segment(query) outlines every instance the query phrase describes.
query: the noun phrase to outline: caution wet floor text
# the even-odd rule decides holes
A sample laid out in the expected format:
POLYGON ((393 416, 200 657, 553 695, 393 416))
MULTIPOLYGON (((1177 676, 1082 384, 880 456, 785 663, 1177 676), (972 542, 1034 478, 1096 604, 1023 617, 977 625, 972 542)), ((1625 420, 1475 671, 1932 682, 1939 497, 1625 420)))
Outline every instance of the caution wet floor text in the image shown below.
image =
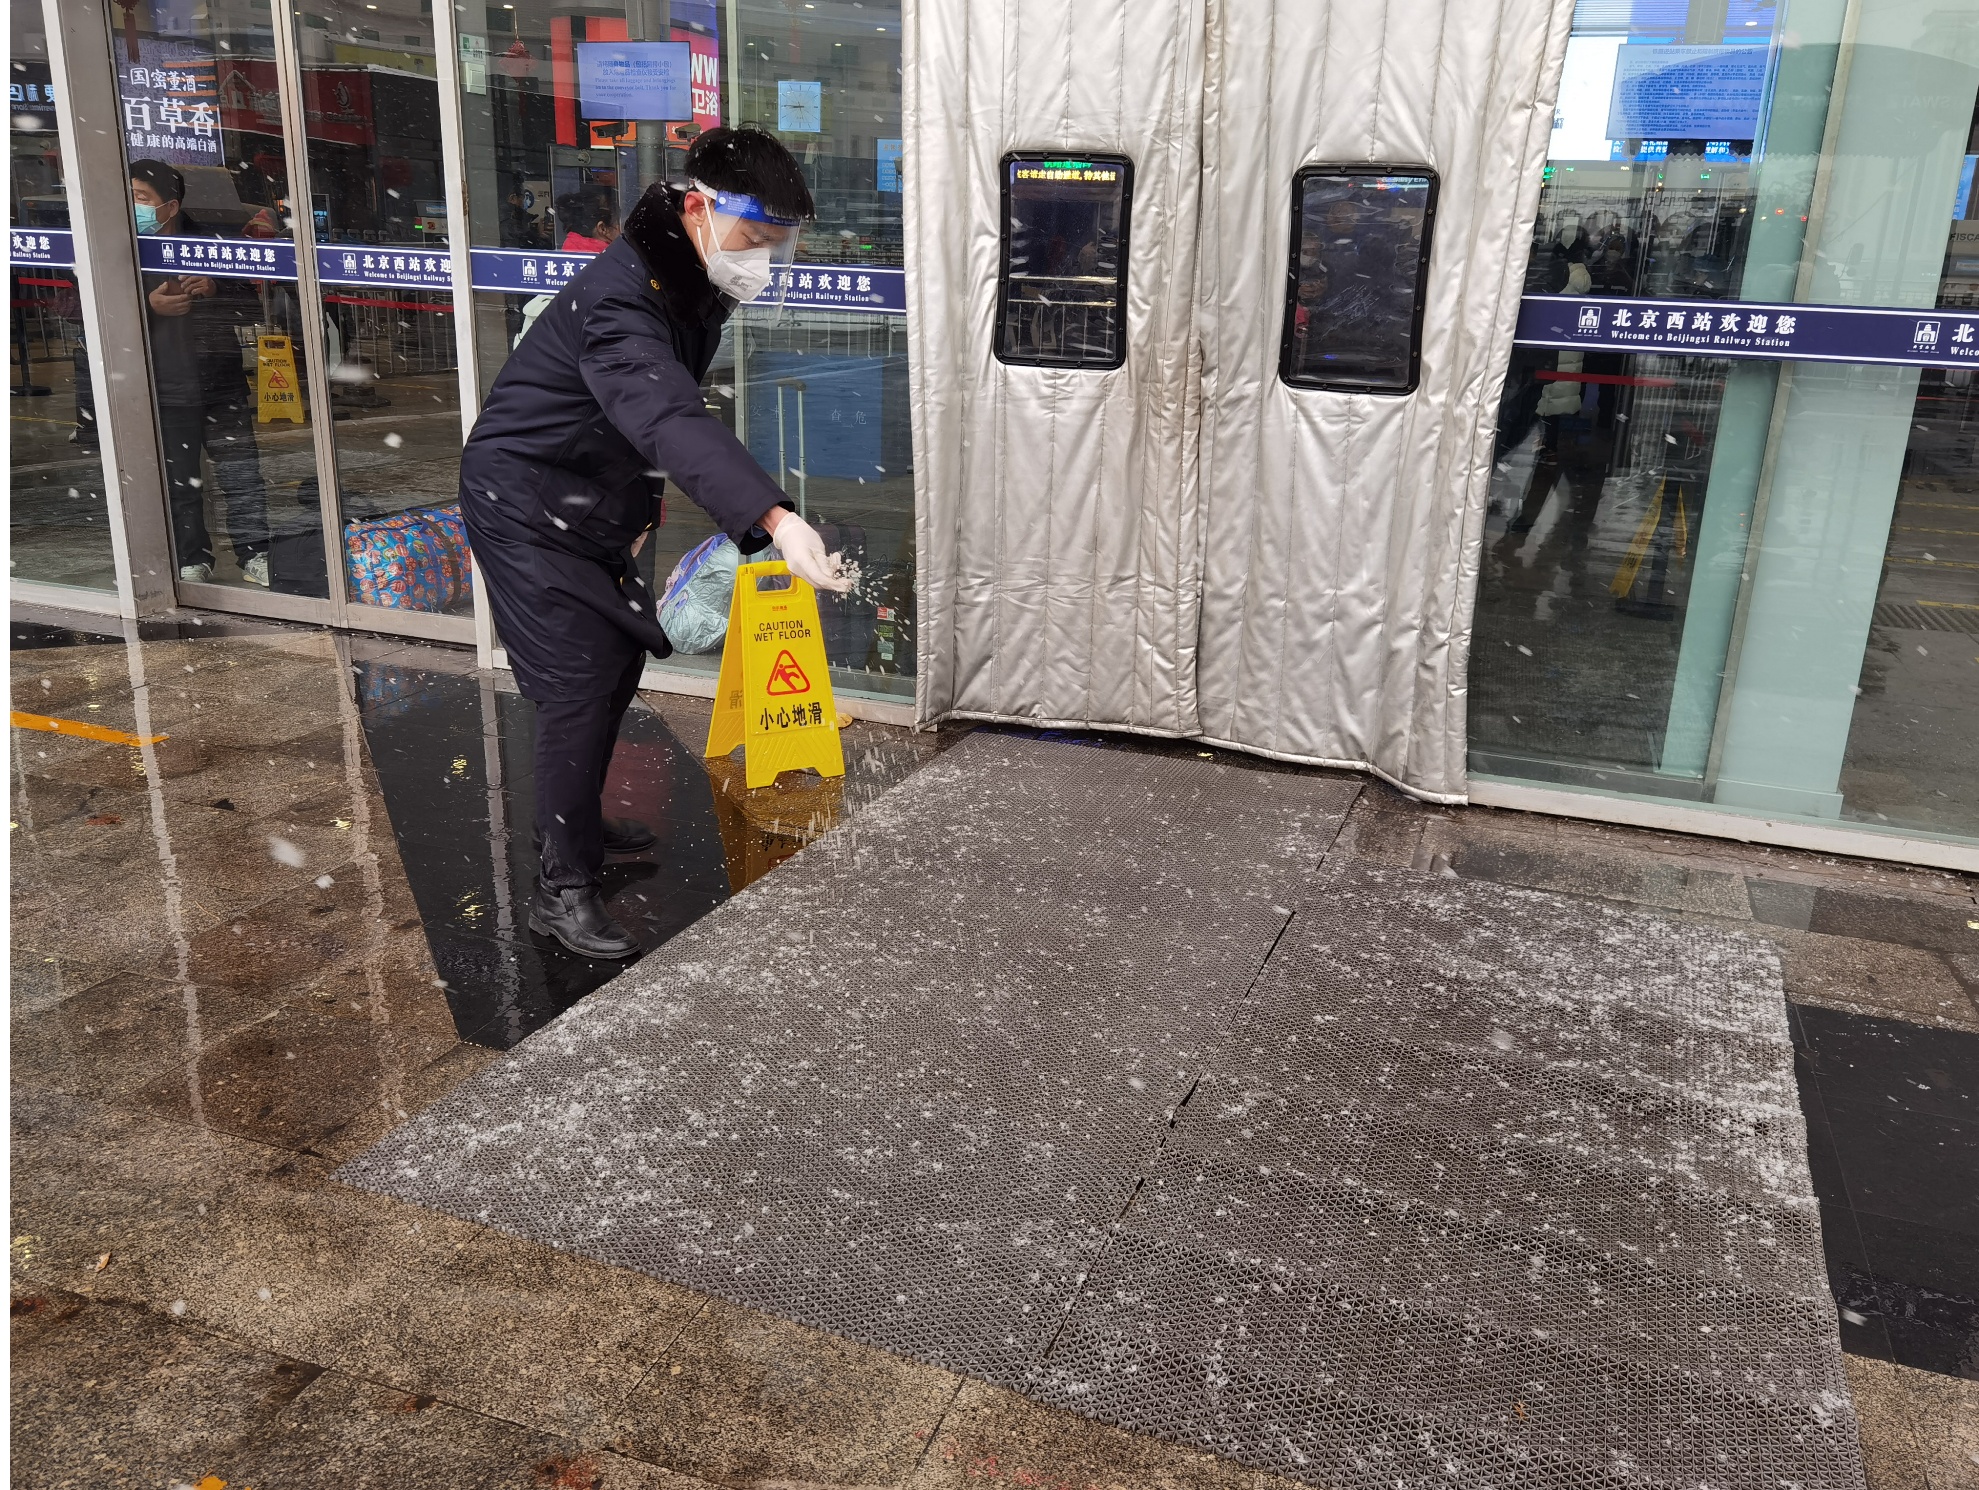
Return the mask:
POLYGON ((291 341, 287 336, 259 336, 257 340, 257 363, 258 422, 264 424, 279 420, 302 424, 304 420, 297 369, 291 341))
POLYGON ((771 785, 782 771, 811 767, 826 777, 843 776, 844 767, 837 712, 830 687, 815 590, 780 562, 741 565, 737 572, 706 754, 711 757, 726 756, 739 744, 745 746, 745 781, 748 788, 771 785), (761 588, 763 581, 788 577, 788 588, 761 588))

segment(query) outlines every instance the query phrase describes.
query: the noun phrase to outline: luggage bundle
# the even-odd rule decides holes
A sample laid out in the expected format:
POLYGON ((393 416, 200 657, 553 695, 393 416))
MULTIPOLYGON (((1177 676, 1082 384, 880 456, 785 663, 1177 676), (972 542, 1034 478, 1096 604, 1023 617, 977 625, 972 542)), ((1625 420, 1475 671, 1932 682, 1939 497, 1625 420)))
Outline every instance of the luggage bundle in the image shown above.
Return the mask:
POLYGON ((387 608, 443 612, 467 600, 471 593, 471 570, 465 522, 458 504, 448 506, 410 509, 383 518, 351 522, 345 529, 346 562, 354 601, 387 608))

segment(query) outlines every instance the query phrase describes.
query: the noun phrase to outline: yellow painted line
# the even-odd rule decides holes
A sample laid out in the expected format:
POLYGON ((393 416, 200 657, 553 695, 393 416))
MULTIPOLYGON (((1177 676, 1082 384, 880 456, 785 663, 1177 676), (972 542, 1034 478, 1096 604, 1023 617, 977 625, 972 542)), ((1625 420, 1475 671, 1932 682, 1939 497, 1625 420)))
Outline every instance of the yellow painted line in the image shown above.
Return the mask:
POLYGON ((1944 608, 1964 610, 1979 610, 1979 605, 1965 603, 1922 600, 1915 602, 1923 607, 1936 608, 1944 608))
POLYGON ((72 736, 95 741, 136 746, 154 744, 167 739, 167 735, 141 736, 88 723, 17 711, 13 711, 11 717, 12 727, 72 736))
POLYGON ((1893 564, 1901 564, 1924 567, 1974 569, 1979 571, 1979 563, 1916 558, 1904 558, 1892 556, 1886 561, 1893 564))
POLYGON ((1959 530, 1928 527, 1898 526, 1893 531, 1913 533, 1927 533, 1954 536, 1970 536, 1979 537, 1979 530, 1959 530))

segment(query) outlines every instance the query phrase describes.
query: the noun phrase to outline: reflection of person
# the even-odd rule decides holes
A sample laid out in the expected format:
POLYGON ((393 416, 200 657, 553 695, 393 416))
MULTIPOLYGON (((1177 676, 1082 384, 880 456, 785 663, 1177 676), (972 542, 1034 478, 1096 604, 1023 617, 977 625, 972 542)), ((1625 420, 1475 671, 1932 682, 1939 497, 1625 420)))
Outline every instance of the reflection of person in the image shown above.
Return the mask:
MULTIPOLYGON (((1543 432, 1526 491, 1500 542, 1506 553, 1520 546, 1535 526, 1555 488, 1564 480, 1572 494, 1561 529, 1571 553, 1577 557, 1587 544, 1600 503, 1608 453, 1606 446, 1589 435, 1590 422, 1580 417, 1585 395, 1584 384, 1568 375, 1584 371, 1585 353, 1569 350, 1559 351, 1553 377, 1544 380, 1534 409, 1543 432)), ((1592 284, 1577 223, 1574 241, 1561 244, 1568 261, 1564 292, 1573 295, 1588 294, 1592 284)))
POLYGON ((655 518, 661 473, 681 487, 747 555, 775 542, 793 572, 821 589, 849 589, 818 536, 785 502, 782 491, 707 406, 700 387, 732 307, 764 290, 814 204, 799 167, 780 143, 762 131, 718 129, 699 136, 685 159, 691 190, 652 187, 625 221, 624 234, 565 287, 498 376, 462 454, 462 502, 477 567, 520 690, 536 704, 536 832, 542 872, 527 915, 531 929, 587 956, 629 957, 640 947, 608 914, 598 884, 606 853, 640 853, 656 842, 651 829, 629 819, 604 820, 600 797, 621 718, 633 697, 647 651, 665 657, 671 650, 634 558, 655 518))
POLYGON ((1634 248, 1616 213, 1609 211, 1595 214, 1588 219, 1589 265, 1592 286, 1598 293, 1615 295, 1633 295, 1635 288, 1634 248))
POLYGON ((1315 344, 1319 334, 1319 313, 1327 298, 1328 280, 1326 265, 1316 254, 1309 258, 1302 254, 1294 311, 1294 368, 1303 372, 1312 372, 1309 362, 1317 348, 1315 344))
MULTIPOLYGON (((246 280, 148 273, 143 275, 157 410, 163 445, 180 579, 195 582, 210 580, 215 557, 205 517, 202 453, 211 457, 216 484, 226 503, 228 535, 244 579, 262 586, 270 585, 267 501, 255 440, 252 396, 244 373, 238 328, 252 327, 260 318, 260 300, 246 280)), ((184 179, 174 167, 155 160, 137 160, 129 167, 133 208, 140 235, 205 236, 205 230, 183 210, 184 179)))
POLYGON ((505 202, 500 231, 503 244, 508 247, 541 249, 547 245, 536 218, 526 207, 524 190, 518 182, 512 188, 505 202))
POLYGON ((597 187, 565 193, 556 200, 556 220, 566 231, 560 247, 561 252, 602 253, 621 232, 609 195, 597 187))
MULTIPOLYGON (((556 217, 566 230, 559 252, 595 254, 604 252, 621 232, 609 195, 600 189, 592 188, 567 193, 557 199, 556 217)), ((553 303, 554 295, 544 294, 531 297, 522 308, 520 326, 512 338, 511 346, 519 345, 543 311, 553 303)))

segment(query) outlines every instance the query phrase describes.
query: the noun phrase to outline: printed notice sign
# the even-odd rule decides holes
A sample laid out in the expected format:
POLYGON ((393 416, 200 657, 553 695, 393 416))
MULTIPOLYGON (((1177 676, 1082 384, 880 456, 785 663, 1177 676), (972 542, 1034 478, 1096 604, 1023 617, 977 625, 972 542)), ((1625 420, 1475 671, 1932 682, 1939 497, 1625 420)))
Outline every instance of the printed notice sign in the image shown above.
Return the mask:
POLYGON ((693 119, 692 49, 689 42, 583 41, 574 45, 581 110, 586 119, 660 121, 693 119))
POLYGON ((1610 139, 1661 139, 1752 140, 1756 132, 1771 50, 1762 45, 1628 45, 1618 47, 1607 132, 1610 139))

